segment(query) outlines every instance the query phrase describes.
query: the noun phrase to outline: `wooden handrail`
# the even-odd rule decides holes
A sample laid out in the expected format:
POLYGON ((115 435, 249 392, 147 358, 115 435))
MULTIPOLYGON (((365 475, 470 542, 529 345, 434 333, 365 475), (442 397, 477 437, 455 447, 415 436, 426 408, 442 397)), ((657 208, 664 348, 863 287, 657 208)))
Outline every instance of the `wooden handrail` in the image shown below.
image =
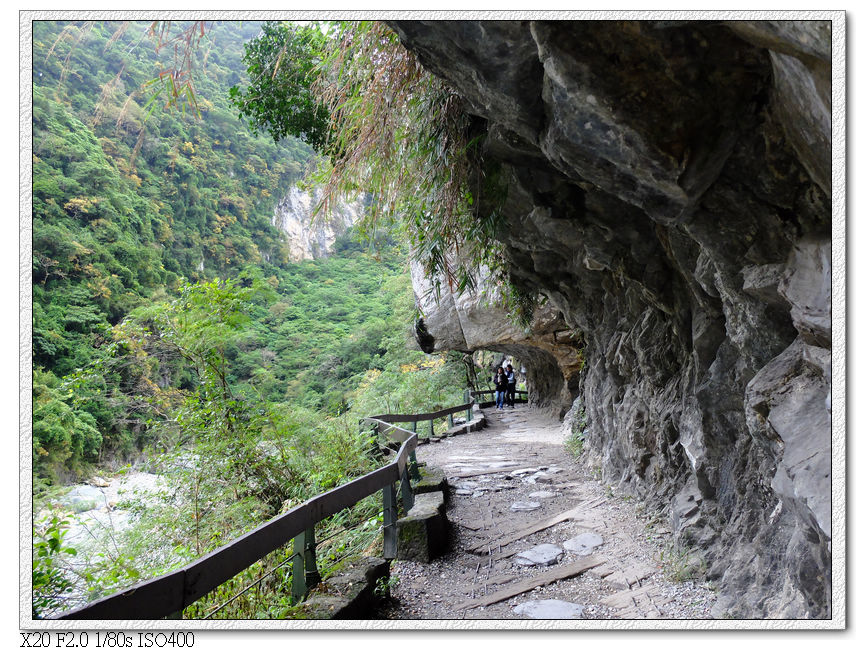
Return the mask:
POLYGON ((440 410, 435 412, 418 414, 384 414, 372 416, 363 419, 368 420, 377 420, 388 423, 401 422, 417 422, 438 419, 473 407, 475 403, 474 398, 468 402, 461 405, 440 410))
MULTIPOLYGON (((418 444, 418 434, 397 426, 393 423, 433 420, 466 410, 469 419, 476 400, 472 398, 464 404, 430 413, 418 414, 383 414, 365 418, 361 421, 387 425, 390 434, 402 443, 396 458, 390 463, 350 482, 310 499, 183 567, 162 576, 145 581, 119 592, 57 616, 61 620, 147 620, 164 618, 177 613, 278 548, 314 529, 315 524, 371 495, 380 490, 384 490, 385 527, 388 531, 388 521, 393 515, 393 485, 399 481, 403 487, 403 499, 407 509, 413 499, 408 481, 409 469, 416 473, 414 452, 418 444)), ((385 535, 385 549, 395 544, 395 531, 385 535)))
POLYGON ((411 436, 417 433, 407 430, 392 423, 386 422, 377 418, 365 418, 361 421, 361 425, 368 423, 375 425, 378 432, 385 435, 393 441, 401 444, 411 436))
POLYGON ((409 462, 410 454, 417 448, 417 434, 412 434, 402 445, 394 461, 355 480, 316 496, 180 569, 134 586, 60 615, 57 619, 104 620, 143 620, 164 618, 180 611, 268 554, 284 545, 320 521, 401 480, 409 462))

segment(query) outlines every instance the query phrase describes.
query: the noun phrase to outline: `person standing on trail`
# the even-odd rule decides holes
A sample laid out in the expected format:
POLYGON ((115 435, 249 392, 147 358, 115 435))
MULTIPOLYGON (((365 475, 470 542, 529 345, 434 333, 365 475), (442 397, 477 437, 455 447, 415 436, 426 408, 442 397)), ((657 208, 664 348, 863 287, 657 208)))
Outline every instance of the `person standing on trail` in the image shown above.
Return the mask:
POLYGON ((507 402, 511 408, 515 408, 516 375, 511 364, 508 364, 506 368, 505 375, 507 379, 507 402))
POLYGON ((508 384, 507 378, 502 367, 498 367, 493 380, 495 384, 496 398, 496 409, 504 410, 504 405, 508 384))

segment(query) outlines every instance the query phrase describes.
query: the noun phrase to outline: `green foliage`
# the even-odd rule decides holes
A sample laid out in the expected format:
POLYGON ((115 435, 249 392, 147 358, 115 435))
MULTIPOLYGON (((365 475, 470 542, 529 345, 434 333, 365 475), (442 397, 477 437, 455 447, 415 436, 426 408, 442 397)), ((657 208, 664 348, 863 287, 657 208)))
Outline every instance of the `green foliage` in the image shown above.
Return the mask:
POLYGON ((95 459, 101 447, 102 438, 93 415, 85 410, 77 409, 73 403, 73 392, 49 372, 43 372, 38 369, 34 372, 33 383, 33 443, 34 465, 45 477, 53 478, 62 473, 63 469, 71 459, 73 463, 82 459, 95 459))
POLYGON ((582 452, 585 440, 585 436, 587 427, 587 417, 584 405, 581 404, 573 419, 571 429, 571 433, 565 441, 565 449, 575 457, 578 457, 582 452))
MULTIPOLYGON (((91 557, 84 575, 88 598, 99 597, 208 552, 281 511, 374 469, 378 462, 370 453, 375 443, 371 432, 358 429, 358 419, 377 409, 433 410, 460 400, 461 363, 441 357, 435 358, 406 350, 402 336, 388 336, 382 359, 383 370, 372 370, 346 398, 355 407, 336 418, 289 403, 275 404, 244 388, 248 384, 231 373, 231 349, 254 340, 256 309, 269 314, 274 298, 268 285, 251 278, 244 287, 234 280, 183 286, 178 297, 136 310, 114 329, 116 341, 110 348, 116 357, 101 366, 114 369, 149 396, 131 401, 139 412, 143 410, 165 453, 151 453, 151 470, 165 477, 168 486, 154 503, 136 505, 134 499, 121 507, 141 515, 141 523, 121 537, 116 536, 101 556, 91 557)), ((330 540, 318 550, 323 572, 342 558, 379 543, 379 504, 374 497, 323 524, 322 538, 330 540)), ((243 600, 220 615, 255 616, 289 615, 290 607, 279 599, 291 585, 278 572, 256 592, 260 600, 243 600)), ((265 567, 279 563, 273 558, 243 573, 188 613, 202 616, 221 598, 234 593, 265 567)), ((81 386, 92 385, 92 374, 80 373, 75 379, 81 386)))
POLYGON ((231 101, 255 132, 267 130, 276 142, 291 135, 301 138, 317 150, 326 149, 329 124, 329 116, 310 91, 314 69, 321 61, 327 40, 317 23, 299 26, 284 22, 267 22, 262 25, 261 34, 245 45, 244 61, 250 81, 245 91, 234 85, 230 90, 231 101))
MULTIPOLYGON (((395 33, 380 22, 361 21, 332 24, 329 30, 324 59, 314 68, 304 66, 302 75, 272 76, 267 82, 266 93, 250 93, 244 98, 244 111, 255 115, 256 124, 268 126, 275 135, 304 132, 285 123, 283 106, 307 102, 309 90, 330 120, 327 139, 316 138, 316 149, 329 157, 315 176, 325 186, 324 206, 342 195, 352 195, 360 188, 368 188, 376 194, 372 209, 361 227, 369 234, 397 224, 409 235, 416 257, 422 262, 437 291, 442 280, 460 292, 474 287, 481 264, 505 277, 495 236, 502 228, 501 206, 508 190, 498 167, 482 160, 483 131, 469 118, 462 99, 438 78, 425 71, 413 54, 401 46, 395 33)), ((278 40, 260 37, 247 49, 248 74, 256 88, 263 70, 274 69, 284 49, 302 49, 307 46, 303 33, 283 27, 278 40)), ((320 42, 316 39, 315 56, 307 56, 304 61, 317 57, 320 42)))
POLYGON ((288 259, 283 237, 271 223, 273 205, 298 180, 313 151, 295 138, 276 144, 264 137, 251 137, 233 114, 227 91, 240 78, 242 41, 256 33, 258 23, 222 23, 211 26, 207 41, 196 53, 198 77, 196 93, 202 119, 175 111, 154 112, 146 122, 143 118, 147 92, 141 88, 162 65, 152 45, 136 43, 148 23, 66 23, 39 20, 34 25, 33 155, 34 300, 43 310, 35 315, 35 362, 61 376, 91 360, 99 329, 109 327, 164 286, 178 286, 180 276, 194 281, 237 272, 266 258, 278 263, 288 259), (67 322, 60 317, 81 289, 91 310, 67 322))
MULTIPOLYGON (((40 502, 57 496, 51 484, 67 481, 103 460, 130 459, 145 448, 150 469, 165 478, 166 488, 153 502, 131 497, 122 504, 137 523, 128 531, 99 533, 100 551, 77 558, 74 570, 61 560, 73 553, 41 546, 39 608, 55 607, 74 581, 76 593, 89 600, 180 565, 249 530, 282 510, 376 468, 371 433, 358 430, 358 419, 379 411, 429 411, 461 402, 463 377, 459 359, 405 349, 414 307, 406 268, 407 246, 368 230, 369 244, 361 245, 352 231, 336 240, 331 258, 290 264, 282 236, 271 224, 274 203, 298 180, 313 153, 303 142, 250 136, 234 116, 227 89, 240 83, 240 41, 257 33, 258 24, 214 24, 196 56, 196 100, 201 120, 178 112, 150 110, 142 84, 164 67, 163 56, 136 41, 144 26, 136 23, 39 23, 34 24, 33 303, 35 489, 40 502)), ((373 498, 322 523, 322 570, 380 542, 378 506, 373 498)), ((306 59, 294 59, 294 43, 277 24, 271 35, 286 47, 275 83, 303 82, 321 44, 319 31, 291 28, 293 37, 307 30, 306 59)), ((281 595, 290 583, 280 568, 258 591, 262 597, 233 611, 252 616, 290 615, 281 595)), ((274 557, 238 577, 238 584, 280 561, 274 557)), ((309 128, 310 142, 323 136, 309 128)))
MULTIPOLYGON (((133 385, 148 375, 122 366, 111 353, 112 328, 134 309, 178 290, 185 278, 194 281, 241 273, 250 266, 287 261, 287 248, 282 235, 271 223, 274 204, 298 180, 313 151, 295 138, 276 144, 266 137, 251 137, 233 114, 227 90, 240 79, 243 40, 256 34, 259 23, 221 23, 210 26, 207 37, 189 51, 196 68, 196 98, 201 118, 178 111, 154 111, 146 121, 147 83, 166 64, 173 36, 163 32, 159 54, 149 42, 138 43, 151 23, 119 22, 82 23, 34 22, 33 149, 33 337, 34 367, 64 382, 78 372, 89 378, 82 386, 97 402, 53 397, 37 382, 39 412, 34 412, 37 473, 57 477, 65 458, 66 470, 80 470, 104 449, 128 453, 148 439, 147 427, 138 407, 153 396, 149 386, 133 385), (101 448, 89 427, 95 427, 102 436, 101 448)), ((175 23, 181 30, 192 23, 175 23)))
MULTIPOLYGON (((183 618, 244 619, 292 619, 304 617, 302 609, 291 601, 291 568, 292 544, 290 543, 259 561, 184 610, 183 618)), ((339 569, 347 558, 381 552, 381 519, 379 497, 374 495, 316 525, 317 555, 317 568, 323 579, 339 569)))
POLYGON ((704 578, 708 569, 705 559, 698 553, 693 550, 683 547, 677 547, 669 542, 666 547, 657 553, 657 562, 662 565, 666 577, 675 582, 687 582, 704 578))
POLYGON ((251 501, 265 505, 272 512, 277 511, 286 497, 290 476, 282 458, 261 445, 265 441, 264 432, 271 424, 269 405, 254 397, 246 398, 236 395, 229 373, 227 350, 247 337, 250 320, 247 310, 250 303, 268 291, 265 285, 254 283, 249 287, 239 287, 231 280, 183 286, 177 299, 137 310, 129 318, 132 326, 118 330, 119 340, 129 349, 135 349, 142 335, 147 338, 146 353, 137 359, 151 372, 159 371, 159 360, 175 354, 180 364, 174 372, 190 372, 195 379, 157 425, 165 441, 171 432, 181 457, 192 455, 192 461, 182 458, 174 470, 188 475, 184 482, 192 491, 191 499, 195 505, 195 550, 200 551, 204 539, 211 539, 227 526, 219 517, 204 522, 204 512, 198 505, 200 492, 236 505, 251 501))
POLYGON ((33 595, 32 608, 33 618, 41 618, 63 608, 64 595, 72 590, 73 585, 60 566, 60 558, 64 555, 75 556, 76 550, 64 544, 66 521, 55 516, 33 529, 33 549, 32 582, 33 595))
POLYGON ((565 448, 569 453, 575 457, 578 457, 582 452, 584 443, 584 439, 581 433, 574 432, 565 440, 565 448))
POLYGON ((421 353, 407 353, 393 356, 393 360, 380 371, 375 369, 368 371, 355 394, 354 410, 359 414, 370 415, 384 413, 417 413, 435 411, 462 403, 465 381, 464 370, 460 361, 446 356, 430 357, 421 353))
POLYGON ((392 590, 399 584, 399 576, 394 575, 390 575, 386 577, 379 578, 375 585, 374 592, 377 597, 382 598, 389 598, 392 590))
MULTIPOLYGON (((186 23, 178 33, 172 32, 172 21, 152 21, 147 34, 155 40, 157 53, 166 50, 173 53, 172 64, 160 70, 157 77, 148 81, 144 86, 152 92, 144 108, 149 110, 148 114, 154 110, 158 99, 165 99, 167 107, 179 108, 184 114, 188 106, 199 118, 201 114, 194 85, 194 76, 193 72, 195 52, 207 34, 207 21, 194 21, 186 23)), ((121 35, 125 28, 121 27, 114 35, 121 35)))

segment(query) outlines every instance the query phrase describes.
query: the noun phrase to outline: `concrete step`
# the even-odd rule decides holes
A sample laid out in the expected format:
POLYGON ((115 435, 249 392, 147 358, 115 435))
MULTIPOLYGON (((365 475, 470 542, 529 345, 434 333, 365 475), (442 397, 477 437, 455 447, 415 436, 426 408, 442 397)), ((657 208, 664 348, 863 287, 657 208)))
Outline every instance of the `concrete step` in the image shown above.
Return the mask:
POLYGON ((414 505, 407 515, 397 521, 398 538, 397 559, 428 563, 443 553, 447 549, 449 524, 445 512, 445 498, 443 490, 416 494, 414 505))

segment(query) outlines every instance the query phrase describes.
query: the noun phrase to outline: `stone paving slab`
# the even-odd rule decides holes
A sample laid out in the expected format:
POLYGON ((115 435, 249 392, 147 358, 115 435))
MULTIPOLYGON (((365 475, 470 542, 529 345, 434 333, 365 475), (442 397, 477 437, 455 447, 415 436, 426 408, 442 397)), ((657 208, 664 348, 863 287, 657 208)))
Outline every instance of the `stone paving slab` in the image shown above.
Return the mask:
POLYGON ((562 548, 553 544, 545 543, 533 547, 525 551, 518 553, 514 561, 518 564, 525 566, 535 565, 542 566, 548 566, 557 563, 565 554, 562 548))
POLYGON ((603 544, 603 538, 599 535, 595 533, 584 533, 575 537, 565 541, 563 545, 566 550, 573 552, 579 555, 588 555, 592 553, 594 549, 603 544))
POLYGON ((545 600, 531 600, 516 606, 513 610, 515 614, 533 619, 559 620, 560 619, 574 619, 581 618, 584 610, 584 606, 565 601, 554 599, 549 599, 545 600))

